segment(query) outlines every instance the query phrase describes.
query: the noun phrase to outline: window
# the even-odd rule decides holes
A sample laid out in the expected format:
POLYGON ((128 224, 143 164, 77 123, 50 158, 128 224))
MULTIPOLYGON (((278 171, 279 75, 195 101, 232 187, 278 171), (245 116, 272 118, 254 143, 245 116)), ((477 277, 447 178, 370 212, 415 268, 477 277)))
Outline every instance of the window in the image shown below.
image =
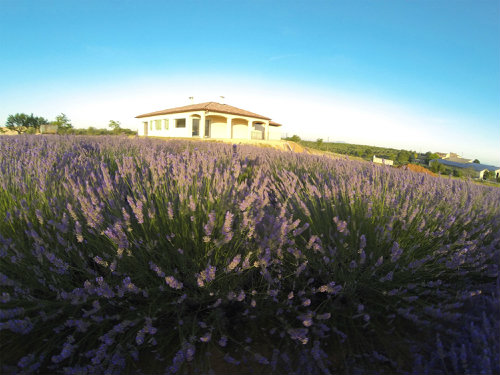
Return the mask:
POLYGON ((155 120, 155 130, 161 130, 161 120, 155 120))
POLYGON ((185 128, 186 126, 186 119, 184 118, 182 119, 176 119, 175 121, 176 123, 175 127, 178 128, 185 128))
POLYGON ((165 130, 169 130, 169 119, 165 119, 164 122, 164 128, 165 130))

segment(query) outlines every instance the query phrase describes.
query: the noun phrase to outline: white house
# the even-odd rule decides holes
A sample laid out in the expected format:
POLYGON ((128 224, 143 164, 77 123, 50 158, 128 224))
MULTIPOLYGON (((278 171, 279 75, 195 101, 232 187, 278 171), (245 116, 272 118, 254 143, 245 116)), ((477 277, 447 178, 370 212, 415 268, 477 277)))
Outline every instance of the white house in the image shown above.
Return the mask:
POLYGON ((143 114, 135 117, 142 120, 138 133, 141 136, 177 137, 192 138, 254 139, 261 140, 281 140, 281 124, 274 122, 268 117, 228 105, 214 102, 206 102, 204 103, 194 104, 143 114))
POLYGON ((455 153, 449 152, 451 153, 447 153, 446 155, 442 157, 443 160, 447 160, 452 162, 463 163, 472 163, 473 161, 473 159, 462 158, 462 157, 455 153))
POLYGON ((372 162, 375 163, 387 165, 393 165, 393 160, 381 158, 379 158, 374 155, 373 154, 372 162))

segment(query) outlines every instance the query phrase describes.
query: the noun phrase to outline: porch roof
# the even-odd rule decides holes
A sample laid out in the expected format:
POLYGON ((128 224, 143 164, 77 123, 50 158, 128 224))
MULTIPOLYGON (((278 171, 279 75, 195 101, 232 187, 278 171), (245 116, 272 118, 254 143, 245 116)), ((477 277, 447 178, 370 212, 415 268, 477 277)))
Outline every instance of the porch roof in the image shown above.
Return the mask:
POLYGON ((195 104, 190 105, 172 108, 154 112, 144 114, 136 116, 136 118, 141 118, 169 114, 197 111, 213 112, 250 117, 257 118, 259 119, 270 120, 270 118, 226 104, 222 104, 214 102, 207 102, 203 103, 195 104))

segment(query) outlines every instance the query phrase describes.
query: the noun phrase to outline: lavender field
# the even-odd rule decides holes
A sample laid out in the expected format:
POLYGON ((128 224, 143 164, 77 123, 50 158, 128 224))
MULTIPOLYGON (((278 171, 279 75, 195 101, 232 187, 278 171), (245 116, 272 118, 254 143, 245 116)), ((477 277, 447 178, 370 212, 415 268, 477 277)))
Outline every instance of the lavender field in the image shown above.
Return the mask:
POLYGON ((499 319, 500 189, 440 178, 360 162, 289 153, 254 147, 197 142, 97 137, 0 136, 0 356, 2 373, 116 374, 120 373, 163 374, 277 373, 314 374, 357 373, 500 373, 499 319))

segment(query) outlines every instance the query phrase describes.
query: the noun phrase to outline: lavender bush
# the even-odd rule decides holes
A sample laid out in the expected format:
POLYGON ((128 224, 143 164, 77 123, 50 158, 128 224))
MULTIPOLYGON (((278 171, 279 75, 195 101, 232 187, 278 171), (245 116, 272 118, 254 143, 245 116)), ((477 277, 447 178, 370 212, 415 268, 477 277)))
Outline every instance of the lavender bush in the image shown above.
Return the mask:
POLYGON ((324 373, 398 372, 403 373, 499 373, 499 312, 500 190, 457 180, 436 178, 366 163, 281 152, 259 148, 197 142, 118 138, 16 136, 0 138, 0 351, 2 371, 11 373, 56 372, 69 374, 120 373, 225 373, 229 372, 324 373))

